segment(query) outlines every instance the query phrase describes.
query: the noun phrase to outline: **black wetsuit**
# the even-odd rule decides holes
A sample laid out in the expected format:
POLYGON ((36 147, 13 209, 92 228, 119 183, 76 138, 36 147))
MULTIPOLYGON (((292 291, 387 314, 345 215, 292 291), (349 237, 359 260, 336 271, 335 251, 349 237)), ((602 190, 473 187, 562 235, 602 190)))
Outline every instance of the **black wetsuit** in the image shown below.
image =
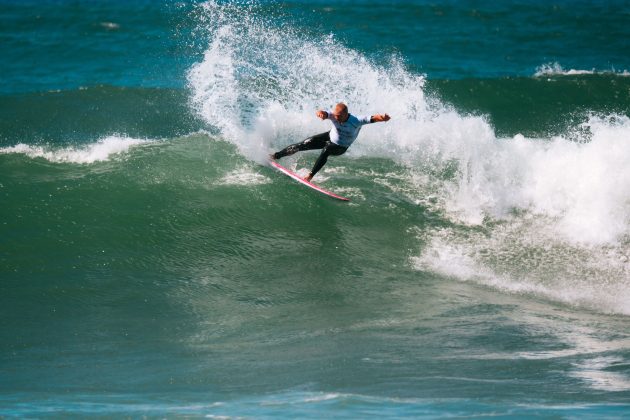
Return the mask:
POLYGON ((330 132, 325 132, 308 138, 301 142, 290 145, 284 149, 273 154, 273 159, 279 159, 283 157, 291 155, 299 151, 323 149, 319 157, 315 163, 310 173, 313 177, 325 164, 329 155, 342 155, 348 148, 333 143, 330 139, 330 132))

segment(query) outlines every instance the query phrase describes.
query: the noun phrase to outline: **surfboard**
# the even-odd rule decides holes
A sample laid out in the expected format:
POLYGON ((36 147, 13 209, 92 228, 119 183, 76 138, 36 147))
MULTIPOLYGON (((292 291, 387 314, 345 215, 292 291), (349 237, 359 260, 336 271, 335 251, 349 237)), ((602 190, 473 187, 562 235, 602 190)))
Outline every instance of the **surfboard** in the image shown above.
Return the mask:
POLYGON ((348 198, 335 194, 320 187, 310 182, 305 180, 298 175, 273 160, 268 161, 273 167, 291 178, 308 187, 325 195, 338 200, 345 201, 350 201, 348 198))

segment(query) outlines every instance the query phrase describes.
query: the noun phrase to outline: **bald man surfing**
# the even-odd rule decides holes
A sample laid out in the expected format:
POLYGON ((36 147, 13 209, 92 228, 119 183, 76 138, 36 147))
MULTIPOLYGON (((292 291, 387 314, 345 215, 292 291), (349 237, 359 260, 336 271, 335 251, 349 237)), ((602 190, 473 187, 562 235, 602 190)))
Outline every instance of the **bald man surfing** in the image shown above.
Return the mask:
POLYGON ((378 114, 370 116, 355 116, 349 113, 347 106, 343 103, 338 103, 333 110, 328 111, 318 110, 315 115, 322 120, 330 119, 334 127, 328 132, 323 133, 310 137, 299 143, 293 144, 278 152, 271 154, 270 158, 274 160, 291 155, 299 151, 322 149, 321 153, 310 172, 304 179, 309 182, 326 163, 329 155, 339 156, 343 154, 356 139, 362 126, 366 124, 378 122, 384 122, 390 120, 389 114, 378 114))

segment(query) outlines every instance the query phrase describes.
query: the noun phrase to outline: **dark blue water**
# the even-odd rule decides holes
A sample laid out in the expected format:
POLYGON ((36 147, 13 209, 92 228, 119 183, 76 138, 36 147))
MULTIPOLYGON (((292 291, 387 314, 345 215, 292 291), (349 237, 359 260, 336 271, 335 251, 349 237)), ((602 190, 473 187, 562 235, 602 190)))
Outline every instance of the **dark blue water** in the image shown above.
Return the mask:
MULTIPOLYGON (((556 63, 566 69, 622 71, 630 68, 630 46, 627 40, 629 5, 623 0, 598 2, 582 1, 510 1, 494 5, 478 1, 387 1, 379 2, 342 0, 331 4, 325 1, 257 2, 233 2, 244 4, 240 13, 265 19, 278 25, 290 25, 292 30, 314 39, 328 36, 374 60, 385 62, 393 55, 399 57, 413 70, 434 79, 485 78, 513 76, 532 76, 541 65, 556 63)), ((153 87, 184 87, 185 71, 206 50, 208 34, 199 23, 205 20, 195 2, 112 1, 3 1, 0 11, 4 24, 0 34, 3 43, 2 92, 44 91, 102 84, 153 87)))
MULTIPOLYGON (((630 199, 630 6, 624 1, 595 2, 359 1, 226 2, 0 1, 0 401, 0 417, 152 417, 339 418, 496 417, 625 418, 630 407, 630 199), (264 165, 268 153, 330 127, 313 114, 344 100, 355 114, 389 112, 391 122, 366 126, 348 153, 330 160, 315 182, 352 200, 349 204, 333 202, 304 188, 264 165)), ((300 153, 280 163, 306 175, 317 154, 300 153)))

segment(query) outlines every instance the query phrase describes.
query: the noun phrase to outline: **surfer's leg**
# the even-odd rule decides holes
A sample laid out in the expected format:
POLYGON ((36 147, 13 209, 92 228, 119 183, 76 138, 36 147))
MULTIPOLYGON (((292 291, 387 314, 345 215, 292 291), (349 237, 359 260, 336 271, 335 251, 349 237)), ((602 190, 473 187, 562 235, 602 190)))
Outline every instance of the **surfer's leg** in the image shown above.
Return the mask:
POLYGON ((311 150, 320 149, 324 148, 330 139, 329 132, 325 132, 308 138, 301 142, 290 145, 281 151, 277 152, 272 155, 273 159, 279 159, 283 157, 291 155, 299 151, 311 150))
POLYGON ((315 175, 326 163, 329 155, 340 155, 346 152, 347 147, 340 146, 329 141, 322 151, 319 157, 315 163, 312 170, 306 178, 309 182, 315 175))

